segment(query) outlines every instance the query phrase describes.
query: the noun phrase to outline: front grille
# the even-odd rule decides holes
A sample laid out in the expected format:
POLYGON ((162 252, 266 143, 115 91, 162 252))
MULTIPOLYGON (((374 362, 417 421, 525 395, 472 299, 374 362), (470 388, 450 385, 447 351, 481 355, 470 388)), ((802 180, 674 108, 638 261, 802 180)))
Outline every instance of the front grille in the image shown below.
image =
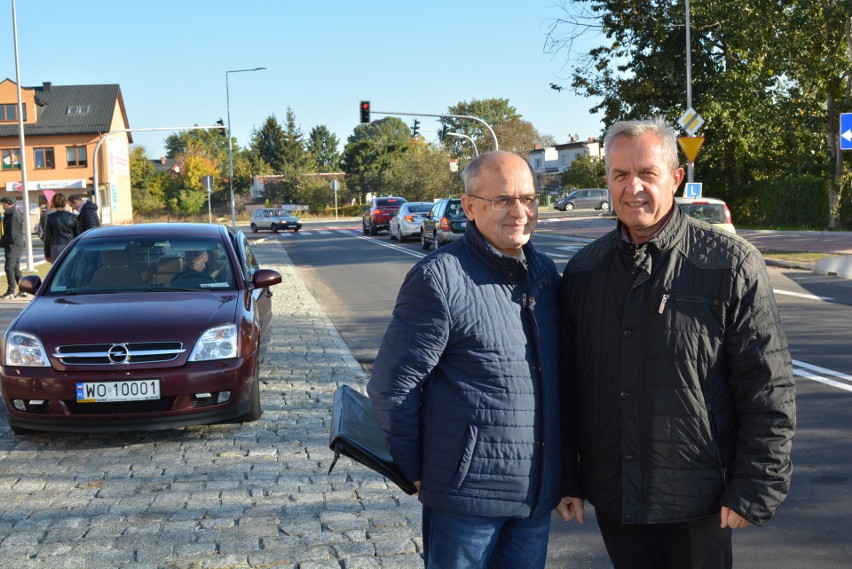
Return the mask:
POLYGON ((71 414, 97 414, 148 413, 170 411, 177 397, 171 396, 169 397, 164 397, 158 400, 144 401, 115 402, 99 403, 79 403, 75 400, 65 400, 64 402, 71 414))
POLYGON ((108 343, 69 345, 59 346, 53 355, 66 365, 126 365, 172 361, 185 351, 181 342, 141 342, 137 343, 122 343, 112 344, 108 343))

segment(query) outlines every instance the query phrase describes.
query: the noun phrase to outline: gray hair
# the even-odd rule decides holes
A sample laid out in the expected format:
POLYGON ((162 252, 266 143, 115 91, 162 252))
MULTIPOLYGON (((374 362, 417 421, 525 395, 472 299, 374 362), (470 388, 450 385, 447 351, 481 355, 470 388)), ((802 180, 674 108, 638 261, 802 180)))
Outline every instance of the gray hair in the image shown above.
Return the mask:
POLYGON ((501 156, 510 155, 517 156, 523 160, 527 165, 532 177, 536 193, 539 193, 539 182, 532 166, 529 161, 517 154, 506 151, 499 150, 489 152, 475 156, 468 164, 461 173, 461 177, 464 184, 464 194, 473 194, 476 181, 484 165, 492 160, 501 156))
POLYGON ((661 139, 662 155, 672 172, 679 167, 677 137, 677 130, 660 115, 650 119, 640 120, 621 121, 614 124, 608 129, 604 137, 604 156, 608 158, 609 149, 612 142, 619 137, 634 139, 638 138, 645 134, 649 133, 657 135, 661 139))

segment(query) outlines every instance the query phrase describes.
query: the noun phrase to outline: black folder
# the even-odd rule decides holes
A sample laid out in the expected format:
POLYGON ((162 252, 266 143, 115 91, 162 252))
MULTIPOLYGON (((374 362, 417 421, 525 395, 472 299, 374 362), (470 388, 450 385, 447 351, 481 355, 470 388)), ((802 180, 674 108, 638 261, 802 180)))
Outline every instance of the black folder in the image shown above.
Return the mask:
POLYGON ((346 385, 342 385, 335 391, 332 412, 332 420, 330 432, 330 448, 336 453, 329 469, 329 475, 341 454, 379 473, 389 480, 393 482, 409 495, 413 495, 417 491, 413 483, 405 477, 390 455, 387 444, 382 433, 373 421, 371 414, 371 402, 369 398, 346 385))

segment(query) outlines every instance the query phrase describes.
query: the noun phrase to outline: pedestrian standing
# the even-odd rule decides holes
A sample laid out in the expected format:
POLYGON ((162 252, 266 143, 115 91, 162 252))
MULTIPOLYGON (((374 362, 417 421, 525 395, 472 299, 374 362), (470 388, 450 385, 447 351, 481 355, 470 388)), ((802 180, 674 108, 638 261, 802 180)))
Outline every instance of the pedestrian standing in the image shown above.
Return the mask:
POLYGON ((46 217, 43 240, 45 261, 54 262, 62 251, 79 233, 77 217, 66 209, 66 199, 63 194, 55 193, 51 201, 51 205, 55 210, 46 217))
MULTIPOLYGON (((429 569, 504 567, 544 568, 551 511, 560 503, 558 395, 558 300, 559 276, 552 260, 536 251, 530 241, 538 216, 535 179, 528 163, 518 155, 500 151, 475 157, 462 173, 465 189, 462 202, 469 221, 463 238, 442 247, 416 264, 406 276, 367 386, 376 422, 384 433, 395 462, 418 489, 423 511, 424 562, 429 569)), ((561 512, 567 520, 571 516, 565 507, 561 512)))
POLYGON ((89 229, 100 226, 100 222, 97 205, 93 203, 83 194, 76 194, 69 197, 67 201, 72 208, 78 213, 77 217, 78 233, 82 233, 89 229))
MULTIPOLYGON (((3 227, 3 235, 0 239, 0 244, 3 248, 5 256, 4 266, 7 282, 7 291, 0 298, 5 299, 11 299, 16 297, 16 291, 21 277, 20 260, 25 244, 24 239, 23 218, 17 208, 16 200, 9 196, 2 196, 0 200, 0 204, 4 208, 3 227)), ((26 293, 18 293, 18 297, 26 297, 26 293)))
POLYGON ((732 567, 732 529, 767 523, 787 495, 792 471, 790 453, 795 424, 795 387, 791 359, 768 273, 760 253, 744 239, 683 214, 673 199, 684 174, 678 163, 675 130, 662 119, 619 122, 609 129, 604 140, 607 181, 618 223, 613 231, 582 249, 570 260, 563 274, 562 319, 564 486, 572 504, 585 497, 594 507, 603 540, 615 569, 720 569, 732 567))

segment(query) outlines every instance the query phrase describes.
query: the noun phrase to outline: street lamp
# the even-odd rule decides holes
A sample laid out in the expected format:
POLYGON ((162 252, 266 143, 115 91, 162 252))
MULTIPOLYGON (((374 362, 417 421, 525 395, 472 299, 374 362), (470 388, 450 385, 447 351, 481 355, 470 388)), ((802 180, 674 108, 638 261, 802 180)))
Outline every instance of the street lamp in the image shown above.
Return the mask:
POLYGON ((231 214, 232 228, 236 228, 236 219, 235 200, 233 184, 233 159, 232 138, 230 112, 228 75, 231 73, 248 72, 265 70, 265 67, 255 67, 257 68, 233 70, 226 71, 226 94, 227 116, 228 149, 229 153, 229 180, 230 196, 231 214))

